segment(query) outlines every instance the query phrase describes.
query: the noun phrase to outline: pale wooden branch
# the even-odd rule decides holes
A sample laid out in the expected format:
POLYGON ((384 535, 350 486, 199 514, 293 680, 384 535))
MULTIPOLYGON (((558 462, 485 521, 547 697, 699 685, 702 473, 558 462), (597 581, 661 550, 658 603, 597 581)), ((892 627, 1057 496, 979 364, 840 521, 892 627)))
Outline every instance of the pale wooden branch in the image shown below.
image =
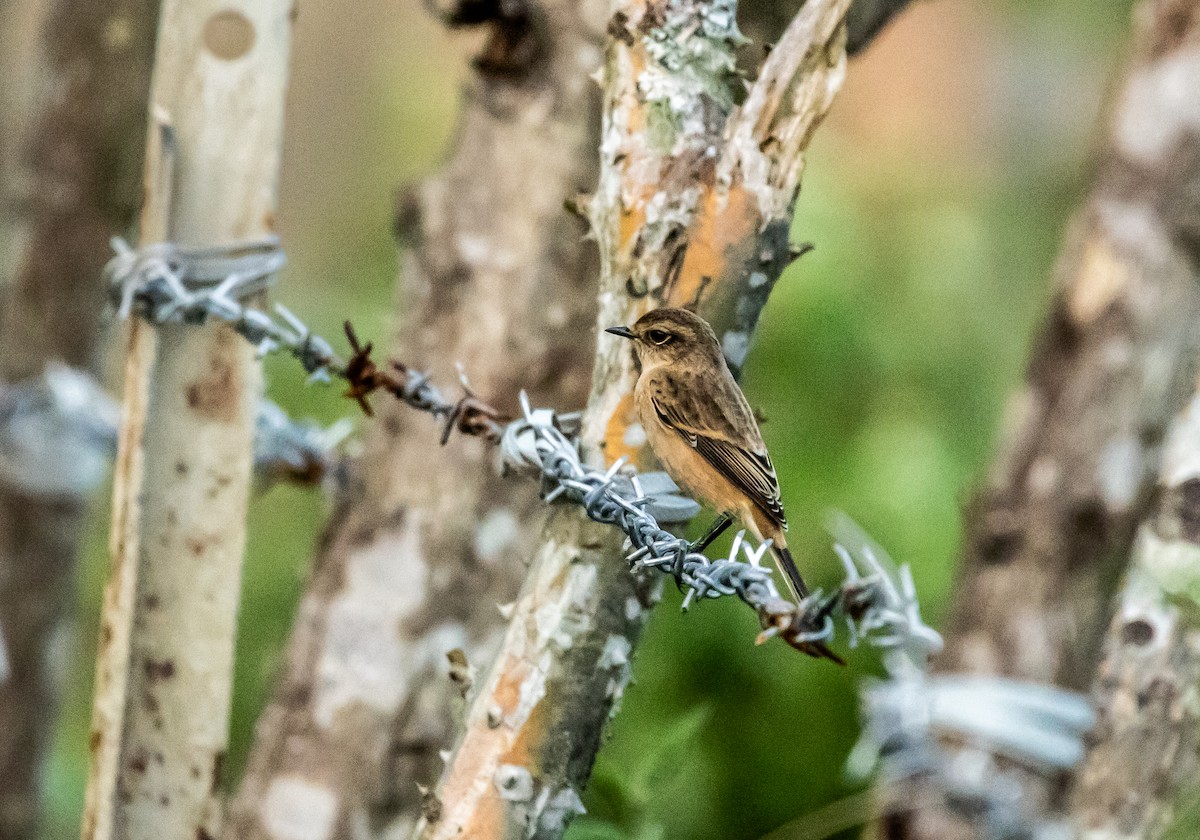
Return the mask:
MULTIPOLYGON (((789 259, 785 220, 759 197, 775 187, 761 180, 770 167, 738 170, 722 181, 718 164, 743 121, 757 121, 760 110, 740 113, 732 106, 733 50, 737 40, 732 3, 684 0, 654 7, 637 1, 617 3, 604 81, 605 103, 599 188, 588 205, 602 260, 599 327, 630 322, 640 312, 664 303, 697 307, 719 326, 728 354, 740 363, 768 289, 789 259)), ((500 651, 468 709, 466 730, 449 759, 442 782, 416 835, 423 838, 559 837, 576 813, 605 725, 616 708, 630 674, 630 656, 655 593, 648 582, 630 575, 622 558, 619 533, 590 522, 571 509, 552 514, 500 651)), ((808 2, 788 40, 804 56, 823 56, 823 61, 779 61, 758 81, 777 97, 799 96, 809 112, 795 124, 818 123, 831 97, 800 95, 797 91, 836 90, 845 58, 840 24, 847 2, 808 2), (784 76, 784 64, 804 78, 784 76)), ((644 466, 649 457, 631 413, 632 362, 627 346, 601 335, 583 432, 584 454, 597 465, 626 454, 644 466)), ((789 208, 799 184, 800 165, 789 165, 781 185, 789 208)), ((778 137, 767 128, 780 147, 802 152, 810 131, 778 137)), ((753 88, 748 101, 761 101, 753 88)))
POLYGON ((1200 397, 1198 393, 1176 418, 1168 435, 1153 512, 1138 530, 1131 567, 1127 575, 1105 641, 1105 650, 1093 692, 1100 718, 1072 797, 1071 811, 1078 828, 1090 840, 1154 840, 1164 835, 1172 824, 1181 794, 1194 790, 1200 769, 1200 709, 1194 700, 1200 684, 1200 489, 1200 397))
MULTIPOLYGON (((1059 265, 1057 290, 1030 364, 1026 386, 1012 400, 1008 428, 986 484, 968 515, 966 543, 939 669, 1003 674, 1085 690, 1091 680, 1115 582, 1128 559, 1137 523, 1146 515, 1161 457, 1161 445, 1167 425, 1191 392, 1196 369, 1200 307, 1200 135, 1188 117, 1200 104, 1200 4, 1192 0, 1144 0, 1135 8, 1135 52, 1111 106, 1106 140, 1093 185, 1072 227, 1059 265)), ((976 837, 977 827, 945 809, 929 809, 892 818, 880 831, 892 838, 976 837)), ((1061 781, 1030 777, 1022 799, 1035 814, 1062 815, 1061 781)))
MULTIPOLYGON (((217 836, 220 806, 214 796, 227 743, 234 640, 250 478, 254 406, 261 380, 250 346, 223 324, 153 326, 134 320, 127 350, 125 409, 115 473, 111 574, 104 597, 91 746, 92 756, 83 829, 84 840, 184 840, 217 836)), ((291 0, 165 0, 152 87, 142 243, 171 239, 185 244, 217 245, 263 235, 270 228, 275 202, 292 13, 291 0)))
MULTIPOLYGON (((231 812, 226 837, 289 840, 298 824, 312 838, 357 838, 363 825, 375 834, 404 835, 421 815, 420 785, 433 785, 442 767, 438 752, 451 744, 461 723, 461 689, 447 678, 447 653, 458 648, 469 663, 484 663, 494 653, 504 620, 497 606, 515 599, 543 518, 535 487, 496 475, 492 447, 459 437, 439 448, 437 424, 399 403, 377 401, 379 416, 321 544, 288 646, 281 682, 258 724, 247 771, 231 812)), ((448 24, 489 29, 488 41, 474 57, 476 71, 466 82, 454 149, 442 171, 399 196, 395 226, 406 252, 400 273, 401 301, 397 308, 397 352, 441 383, 454 383, 460 362, 477 394, 514 413, 518 390, 526 387, 537 402, 571 409, 585 400, 592 354, 585 336, 594 318, 595 244, 585 239, 586 227, 562 205, 595 181, 599 93, 589 77, 600 64, 606 4, 603 0, 546 0, 535 3, 465 3, 443 10, 448 24)))
MULTIPOLYGON (((140 174, 151 63, 158 11, 158 0, 98 0, 82 15, 77 2, 53 2, 40 44, 51 77, 35 94, 27 137, 11 141, 22 149, 23 166, 3 167, 1 194, 24 193, 9 209, 24 229, 11 276, 0 270, 6 305, 0 313, 0 382, 12 384, 40 375, 47 362, 57 361, 84 368, 94 367, 98 327, 103 305, 101 269, 110 255, 109 237, 126 234, 140 204, 140 174)), ((41 767, 55 713, 61 676, 51 673, 51 648, 69 611, 74 563, 84 514, 84 499, 76 495, 48 497, 0 482, 0 623, 12 672, 0 684, 0 838, 24 838, 34 835, 41 767)), ((23 122, 15 117, 20 68, 5 73, 6 127, 23 122)))

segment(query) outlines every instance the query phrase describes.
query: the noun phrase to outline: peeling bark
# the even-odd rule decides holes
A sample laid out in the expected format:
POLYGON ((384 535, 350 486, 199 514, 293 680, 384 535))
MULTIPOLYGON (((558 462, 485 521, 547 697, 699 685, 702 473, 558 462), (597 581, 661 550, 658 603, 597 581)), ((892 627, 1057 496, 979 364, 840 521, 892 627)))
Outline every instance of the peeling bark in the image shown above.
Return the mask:
MULTIPOLYGON (((422 812, 419 784, 432 785, 442 767, 438 753, 453 741, 462 705, 458 687, 446 677, 448 652, 461 648, 470 664, 488 661, 504 624, 497 604, 515 598, 543 516, 535 487, 496 475, 493 452, 482 442, 459 437, 439 448, 437 427, 402 404, 391 403, 381 408, 346 493, 328 526, 288 646, 281 682, 257 726, 255 741, 225 836, 232 838, 340 838, 407 834, 422 812)), ((594 319, 595 245, 584 239, 586 228, 563 204, 595 181, 599 94, 589 77, 600 65, 606 4, 597 0, 562 0, 497 4, 481 0, 443 10, 448 26, 487 28, 487 41, 475 57, 476 74, 467 82, 454 152, 441 173, 399 195, 395 225, 401 242, 412 247, 401 269, 396 352, 428 370, 438 383, 453 382, 460 362, 479 396, 513 412, 518 389, 527 388, 535 402, 572 410, 586 397, 591 348, 585 337, 594 319)))
MULTIPOLYGON (((87 5, 86 15, 78 2, 59 0, 44 25, 44 50, 52 81, 35 98, 29 136, 21 142, 28 171, 22 199, 11 209, 25 230, 11 277, 0 278, 7 302, 0 317, 0 381, 10 383, 41 375, 45 363, 58 360, 77 367, 92 368, 103 297, 101 270, 110 255, 109 237, 127 232, 140 202, 140 175, 150 71, 158 9, 157 0, 105 0, 87 5)), ((57 675, 52 672, 51 652, 63 632, 84 509, 82 497, 36 497, 19 487, 0 487, 0 623, 11 668, 10 678, 0 683, 0 838, 32 837, 37 814, 39 773, 57 704, 57 675)), ((4 184, 5 201, 17 187, 11 182, 4 184)))
MULTIPOLYGON (((809 2, 803 7, 740 109, 733 106, 734 50, 739 40, 732 3, 679 0, 651 4, 620 1, 610 22, 599 188, 587 205, 602 258, 599 327, 631 322, 641 312, 662 304, 695 307, 713 322, 733 363, 740 365, 765 298, 789 258, 787 230, 809 136, 827 109, 844 73, 844 2, 809 2)), ((438 791, 415 835, 422 838, 558 837, 577 813, 605 724, 615 712, 628 676, 628 662, 655 594, 645 581, 629 574, 622 557, 620 532, 590 523, 578 510, 553 513, 501 648, 468 711, 466 732, 453 751, 438 791)), ((627 344, 601 335, 583 432, 584 455, 596 465, 626 455, 643 464, 648 457, 632 413, 633 365, 627 344)))
POLYGON ((1167 439, 1154 511, 1139 528, 1131 566, 1105 640, 1105 649, 1093 693, 1100 716, 1072 798, 1072 814, 1083 836, 1091 840, 1151 840, 1164 836, 1173 821, 1178 798, 1193 786, 1200 766, 1200 707, 1195 703, 1200 680, 1200 502, 1200 395, 1196 395, 1177 418, 1167 439))
MULTIPOLYGON (((1135 532, 1150 504, 1167 424, 1191 392, 1196 369, 1200 286, 1200 5, 1193 0, 1145 0, 1135 8, 1135 53, 1110 110, 1109 133, 1093 186, 1071 230, 1059 265, 1056 294, 1029 366, 1026 386, 1012 399, 1007 430, 987 482, 968 515, 966 543, 939 669, 1000 674, 1084 690, 1091 680, 1115 582, 1128 559, 1135 532)), ((940 808, 891 819, 882 834, 896 838, 976 836, 971 825, 940 808)), ((1024 798, 1039 813, 1062 814, 1061 780, 1029 779, 1024 798)))
MULTIPOLYGON (((114 476, 111 571, 103 603, 91 742, 91 763, 82 835, 87 840, 188 840, 217 836, 221 806, 215 795, 227 742, 234 642, 251 474, 254 413, 261 378, 252 348, 225 324, 154 326, 136 319, 130 324, 126 363, 125 406, 114 476)), ((165 0, 154 72, 141 241, 219 244, 261 236, 270 229, 275 203, 291 25, 291 0, 165 0)))

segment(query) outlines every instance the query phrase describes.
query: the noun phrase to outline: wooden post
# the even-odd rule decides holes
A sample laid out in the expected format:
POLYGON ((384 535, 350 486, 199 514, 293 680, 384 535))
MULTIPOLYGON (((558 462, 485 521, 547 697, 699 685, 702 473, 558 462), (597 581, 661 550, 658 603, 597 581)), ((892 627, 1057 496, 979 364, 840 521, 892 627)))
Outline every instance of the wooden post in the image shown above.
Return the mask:
MULTIPOLYGON (((194 840, 218 835, 219 807, 214 797, 227 740, 233 653, 250 476, 254 404, 261 386, 251 347, 224 325, 154 327, 137 321, 131 325, 126 368, 125 414, 115 471, 112 566, 103 609, 92 738, 92 759, 82 836, 87 840, 194 840)), ((291 25, 292 0, 165 0, 152 89, 142 244, 168 239, 184 244, 217 244, 259 236, 272 228, 291 25)))

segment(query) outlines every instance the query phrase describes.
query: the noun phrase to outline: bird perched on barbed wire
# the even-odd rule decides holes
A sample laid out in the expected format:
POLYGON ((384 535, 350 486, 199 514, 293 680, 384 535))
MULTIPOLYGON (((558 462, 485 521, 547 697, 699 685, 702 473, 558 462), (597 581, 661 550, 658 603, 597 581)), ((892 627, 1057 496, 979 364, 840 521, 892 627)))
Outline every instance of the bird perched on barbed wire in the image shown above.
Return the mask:
MULTIPOLYGON (((687 492, 719 513, 716 521, 693 548, 699 552, 726 530, 735 516, 758 540, 772 540, 772 550, 791 596, 799 603, 810 594, 788 549, 784 533, 787 527, 777 476, 754 415, 727 364, 714 331, 703 318, 682 308, 660 308, 646 313, 634 325, 607 328, 606 332, 632 340, 641 369, 634 393, 635 410, 652 449, 672 478, 687 492)), ((842 662, 823 643, 808 644, 809 653, 842 662)))

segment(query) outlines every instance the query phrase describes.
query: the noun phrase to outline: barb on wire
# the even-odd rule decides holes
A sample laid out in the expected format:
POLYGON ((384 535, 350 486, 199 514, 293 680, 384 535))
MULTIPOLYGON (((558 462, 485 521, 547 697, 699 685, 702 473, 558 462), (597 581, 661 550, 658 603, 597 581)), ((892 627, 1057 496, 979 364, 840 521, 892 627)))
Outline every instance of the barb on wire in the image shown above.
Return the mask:
POLYGON ((15 384, 0 383, 0 483, 33 496, 77 496, 87 492, 103 480, 114 452, 120 406, 90 375, 61 364, 49 364, 41 376, 15 384))
POLYGON ((369 417, 374 412, 366 397, 378 390, 384 390, 412 407, 432 414, 443 421, 442 445, 447 442, 451 433, 455 430, 493 442, 500 440, 504 425, 509 419, 497 410, 475 396, 460 369, 460 381, 464 395, 455 403, 448 402, 430 381, 428 375, 414 371, 398 361, 390 361, 388 370, 378 367, 372 358, 373 342, 361 344, 350 321, 345 321, 344 328, 353 353, 343 372, 350 386, 344 395, 355 400, 369 417))
POLYGON ((327 428, 312 420, 293 420, 280 406, 269 400, 263 400, 259 403, 255 419, 254 470, 257 481, 267 484, 285 480, 296 483, 313 485, 320 484, 335 461, 337 451, 349 438, 353 430, 353 423, 347 418, 341 418, 327 428))
MULTIPOLYGON (((60 364, 49 364, 41 376, 13 385, 0 384, 0 483, 34 497, 81 496, 103 481, 116 450, 121 405, 89 374, 60 364)), ((338 452, 352 430, 352 423, 346 418, 325 429, 313 421, 294 421, 272 401, 262 400, 257 408, 254 462, 256 478, 265 485, 281 480, 317 485, 338 459, 338 452)))
POLYGON ((828 525, 836 540, 835 550, 847 568, 847 618, 853 617, 858 592, 870 593, 889 605, 889 609, 874 608, 850 627, 852 635, 866 629, 876 634, 876 644, 885 650, 883 662, 888 679, 866 679, 860 690, 864 731, 845 764, 848 776, 861 781, 878 768, 883 784, 903 790, 903 783, 918 777, 933 782, 948 808, 983 827, 982 836, 1004 840, 1061 837, 1062 824, 1042 822, 1023 799, 1023 789, 1011 765, 1050 775, 1072 767, 1083 757, 1085 735, 1096 719, 1090 703, 1083 696, 1057 687, 988 676, 928 673, 928 658, 941 649, 941 638, 920 621, 910 571, 900 567, 844 514, 834 514, 828 525), (938 736, 949 734, 964 748, 953 755, 941 746, 938 736), (875 574, 857 580, 855 569, 874 568, 875 574))

